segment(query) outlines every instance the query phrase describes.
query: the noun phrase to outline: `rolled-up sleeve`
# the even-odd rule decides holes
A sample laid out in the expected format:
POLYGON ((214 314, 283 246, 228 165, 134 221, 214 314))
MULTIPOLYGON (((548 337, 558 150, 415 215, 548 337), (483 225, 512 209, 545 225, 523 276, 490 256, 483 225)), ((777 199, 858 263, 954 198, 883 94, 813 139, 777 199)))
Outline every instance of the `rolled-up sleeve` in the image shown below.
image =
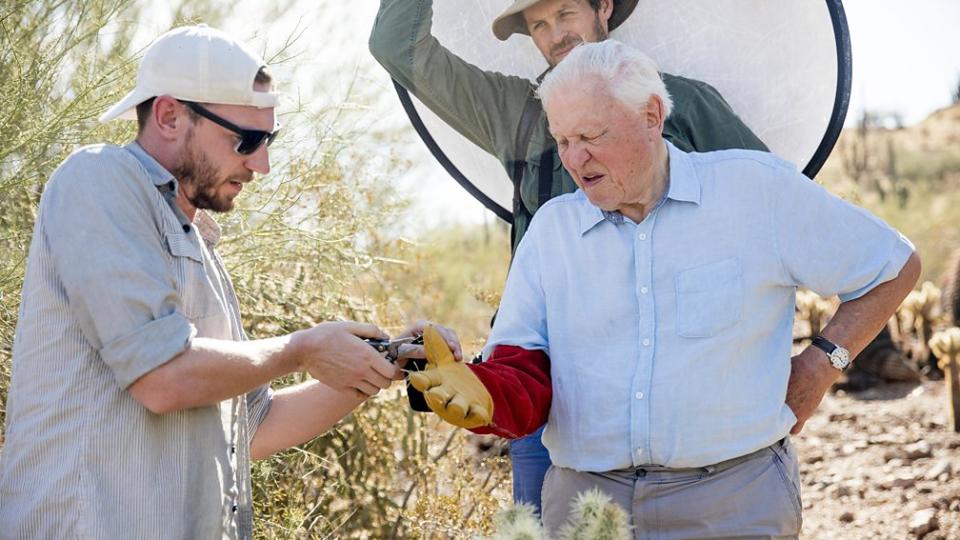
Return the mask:
POLYGON ((861 297, 878 285, 893 279, 897 276, 914 250, 912 243, 900 233, 866 210, 856 206, 830 193, 821 186, 785 166, 773 208, 772 221, 776 236, 776 242, 786 279, 790 284, 806 287, 825 297, 836 295, 844 302, 861 297))
POLYGON ((44 194, 37 232, 48 247, 71 310, 86 340, 109 366, 120 386, 125 388, 145 374, 170 360, 187 348, 196 331, 182 311, 180 298, 162 239, 161 220, 152 199, 160 196, 150 183, 141 179, 145 174, 133 157, 88 149, 70 157, 51 179, 44 194))
POLYGON ((369 41, 369 45, 372 55, 397 82, 415 96, 435 114, 461 134, 486 152, 496 155, 511 155, 515 152, 513 139, 524 107, 533 87, 532 82, 524 78, 485 71, 463 60, 442 46, 432 34, 433 2, 428 0, 382 0, 369 41))
POLYGON ((248 431, 251 435, 251 439, 268 414, 272 404, 273 392, 269 385, 263 385, 251 391, 246 394, 247 406, 249 411, 248 420, 248 431))

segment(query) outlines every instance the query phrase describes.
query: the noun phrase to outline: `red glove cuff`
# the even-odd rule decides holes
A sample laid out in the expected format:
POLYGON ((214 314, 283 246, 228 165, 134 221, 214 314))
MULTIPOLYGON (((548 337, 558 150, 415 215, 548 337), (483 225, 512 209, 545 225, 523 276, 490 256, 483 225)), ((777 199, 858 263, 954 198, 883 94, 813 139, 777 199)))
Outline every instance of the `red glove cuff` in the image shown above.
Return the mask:
POLYGON ((524 436, 535 431, 546 422, 552 399, 552 389, 549 357, 541 350, 529 350, 514 346, 501 345, 496 347, 488 360, 480 364, 473 364, 469 366, 488 390, 494 403, 494 412, 492 425, 470 430, 479 434, 494 434, 501 437, 513 439, 524 436))

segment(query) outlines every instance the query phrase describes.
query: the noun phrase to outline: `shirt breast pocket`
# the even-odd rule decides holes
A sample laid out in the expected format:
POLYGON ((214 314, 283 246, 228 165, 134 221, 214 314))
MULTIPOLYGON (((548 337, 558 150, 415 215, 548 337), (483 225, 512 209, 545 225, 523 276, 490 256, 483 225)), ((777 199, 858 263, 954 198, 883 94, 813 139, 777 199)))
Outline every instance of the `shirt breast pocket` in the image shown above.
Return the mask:
POLYGON ((678 334, 683 337, 698 338, 712 337, 737 324, 742 319, 743 287, 742 271, 739 258, 735 257, 683 270, 676 275, 678 334))
POLYGON ((167 245, 172 262, 171 267, 174 275, 177 292, 179 293, 183 314, 194 323, 219 312, 219 302, 210 283, 205 268, 203 256, 199 246, 192 242, 187 233, 167 232, 165 236, 167 245))

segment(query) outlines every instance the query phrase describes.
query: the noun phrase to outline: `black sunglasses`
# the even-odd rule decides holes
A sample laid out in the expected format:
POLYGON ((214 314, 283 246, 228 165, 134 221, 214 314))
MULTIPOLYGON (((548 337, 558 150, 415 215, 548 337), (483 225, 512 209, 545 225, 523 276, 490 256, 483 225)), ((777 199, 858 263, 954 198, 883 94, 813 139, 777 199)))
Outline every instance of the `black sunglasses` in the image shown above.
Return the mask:
POLYGON ((240 138, 235 150, 238 154, 247 155, 252 154, 263 144, 270 146, 280 131, 279 127, 272 132, 257 130, 244 129, 221 117, 210 111, 196 102, 178 100, 197 114, 237 134, 240 138))

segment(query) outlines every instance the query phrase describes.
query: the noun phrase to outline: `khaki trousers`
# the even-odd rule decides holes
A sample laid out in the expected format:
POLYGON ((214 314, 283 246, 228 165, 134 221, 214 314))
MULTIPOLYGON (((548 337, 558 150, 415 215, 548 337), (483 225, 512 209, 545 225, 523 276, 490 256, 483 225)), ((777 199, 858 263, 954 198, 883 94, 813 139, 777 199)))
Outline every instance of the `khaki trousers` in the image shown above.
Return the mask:
POLYGON ((711 466, 689 469, 669 469, 662 467, 643 467, 599 473, 583 472, 552 466, 546 476, 542 493, 543 521, 553 538, 568 520, 572 503, 579 493, 597 487, 628 512, 634 540, 716 539, 721 538, 751 539, 798 538, 802 522, 798 461, 793 446, 787 438, 767 448, 711 466))

